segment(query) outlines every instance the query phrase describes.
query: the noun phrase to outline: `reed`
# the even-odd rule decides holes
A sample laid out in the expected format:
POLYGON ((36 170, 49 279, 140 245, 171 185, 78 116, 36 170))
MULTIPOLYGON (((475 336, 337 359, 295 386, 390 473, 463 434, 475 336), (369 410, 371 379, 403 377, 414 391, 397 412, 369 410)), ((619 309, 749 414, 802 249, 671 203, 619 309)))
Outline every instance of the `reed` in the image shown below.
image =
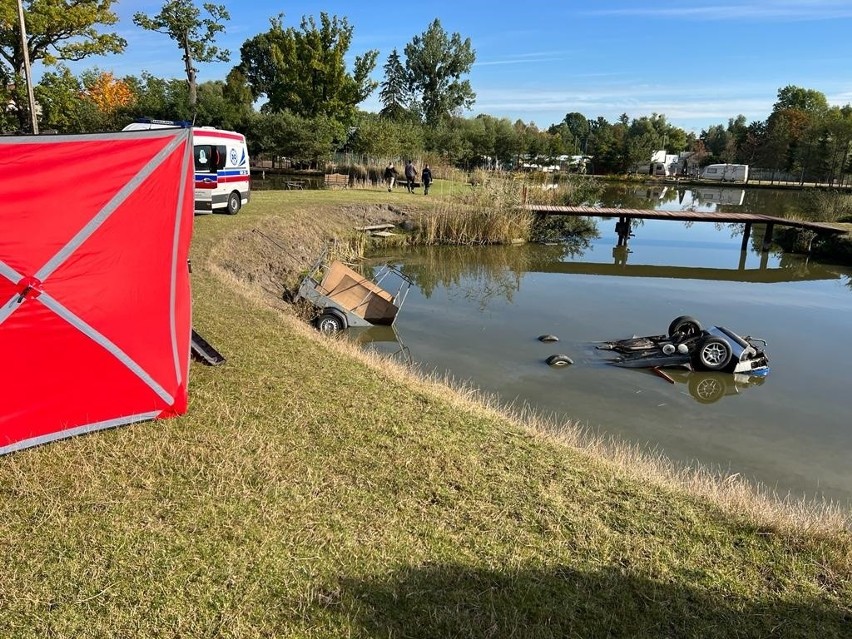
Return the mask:
POLYGON ((823 222, 852 222, 852 194, 820 190, 813 190, 808 193, 805 205, 805 210, 811 220, 823 222))
POLYGON ((491 175, 473 177, 469 191, 450 201, 444 201, 433 211, 421 214, 419 230, 414 239, 414 243, 430 245, 441 244, 466 245, 505 244, 529 241, 534 216, 520 208, 523 201, 522 184, 512 179, 491 175))

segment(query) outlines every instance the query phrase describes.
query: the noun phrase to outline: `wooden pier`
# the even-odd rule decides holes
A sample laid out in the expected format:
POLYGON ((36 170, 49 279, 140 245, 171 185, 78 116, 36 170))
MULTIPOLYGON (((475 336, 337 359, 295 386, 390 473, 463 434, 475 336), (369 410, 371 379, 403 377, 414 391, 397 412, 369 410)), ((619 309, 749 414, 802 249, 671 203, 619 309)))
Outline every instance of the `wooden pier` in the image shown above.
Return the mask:
POLYGON ((753 223, 766 225, 762 246, 764 251, 769 248, 775 226, 785 226, 813 231, 818 234, 823 233, 837 234, 848 232, 845 228, 833 224, 789 219, 769 215, 750 213, 718 212, 705 212, 685 210, 670 211, 621 208, 609 208, 582 206, 566 206, 526 204, 522 208, 540 215, 562 215, 592 217, 617 217, 620 221, 615 225, 618 236, 618 246, 626 246, 630 233, 630 220, 638 219, 671 220, 689 222, 744 223, 742 246, 743 252, 747 249, 753 223))

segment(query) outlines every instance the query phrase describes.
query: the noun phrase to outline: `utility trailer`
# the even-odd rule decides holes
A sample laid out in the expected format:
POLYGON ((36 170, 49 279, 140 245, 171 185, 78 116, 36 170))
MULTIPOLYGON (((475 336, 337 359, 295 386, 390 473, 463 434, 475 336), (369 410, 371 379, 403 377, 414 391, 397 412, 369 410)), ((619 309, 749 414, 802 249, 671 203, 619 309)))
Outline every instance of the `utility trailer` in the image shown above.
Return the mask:
POLYGON ((372 279, 366 278, 338 260, 327 262, 325 252, 316 262, 300 284, 295 300, 305 300, 315 308, 317 313, 315 325, 323 333, 333 333, 351 327, 364 327, 393 324, 413 282, 397 268, 387 265, 381 266, 372 279), (395 288, 395 293, 390 292, 389 287, 395 288))

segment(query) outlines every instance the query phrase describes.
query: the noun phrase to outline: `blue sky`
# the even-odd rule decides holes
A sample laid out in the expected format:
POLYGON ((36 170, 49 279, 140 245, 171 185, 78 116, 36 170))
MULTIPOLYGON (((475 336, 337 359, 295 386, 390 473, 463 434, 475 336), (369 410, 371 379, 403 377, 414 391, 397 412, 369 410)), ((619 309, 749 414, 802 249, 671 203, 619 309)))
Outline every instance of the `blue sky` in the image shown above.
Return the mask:
MULTIPOLYGON (((791 84, 823 92, 834 106, 852 103, 852 0, 558 0, 517 2, 502 0, 367 1, 218 0, 230 10, 231 19, 217 43, 231 51, 231 62, 199 65, 199 81, 222 79, 239 59, 239 48, 245 40, 269 29, 269 18, 285 12, 285 26, 297 26, 303 14, 318 16, 321 11, 347 18, 354 29, 350 58, 372 48, 380 51, 375 76, 381 81, 381 68, 393 48, 400 50, 437 17, 447 32, 470 37, 477 60, 468 77, 478 97, 470 115, 481 113, 536 123, 541 129, 560 121, 568 112, 577 111, 590 118, 602 116, 613 122, 624 112, 632 118, 661 112, 674 124, 694 133, 742 113, 749 121, 766 119, 781 87, 791 84)), ((129 43, 124 55, 86 60, 71 67, 76 70, 95 67, 123 76, 149 72, 161 77, 184 77, 178 47, 166 36, 137 29, 130 20, 135 11, 157 14, 164 0, 120 0, 113 6, 121 19, 116 29, 129 43)), ((380 108, 377 92, 360 106, 372 112, 380 108)))

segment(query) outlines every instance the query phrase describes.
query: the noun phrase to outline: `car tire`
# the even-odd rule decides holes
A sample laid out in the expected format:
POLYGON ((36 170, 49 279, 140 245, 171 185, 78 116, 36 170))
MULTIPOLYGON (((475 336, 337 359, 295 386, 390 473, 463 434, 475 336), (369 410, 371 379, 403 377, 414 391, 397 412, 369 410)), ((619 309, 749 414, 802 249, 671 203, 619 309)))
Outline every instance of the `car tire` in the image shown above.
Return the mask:
POLYGON ((550 356, 545 360, 548 365, 552 367, 563 367, 574 364, 574 362, 568 355, 562 354, 555 354, 550 356))
POLYGON ((702 327, 699 321, 690 316, 679 316, 670 323, 668 330, 668 336, 671 337, 679 333, 682 335, 682 339, 696 336, 701 333, 702 327))
POLYGON ((723 339, 716 337, 708 337, 701 342, 693 354, 693 366, 696 370, 713 371, 723 371, 729 364, 732 357, 732 351, 728 342, 723 339))

